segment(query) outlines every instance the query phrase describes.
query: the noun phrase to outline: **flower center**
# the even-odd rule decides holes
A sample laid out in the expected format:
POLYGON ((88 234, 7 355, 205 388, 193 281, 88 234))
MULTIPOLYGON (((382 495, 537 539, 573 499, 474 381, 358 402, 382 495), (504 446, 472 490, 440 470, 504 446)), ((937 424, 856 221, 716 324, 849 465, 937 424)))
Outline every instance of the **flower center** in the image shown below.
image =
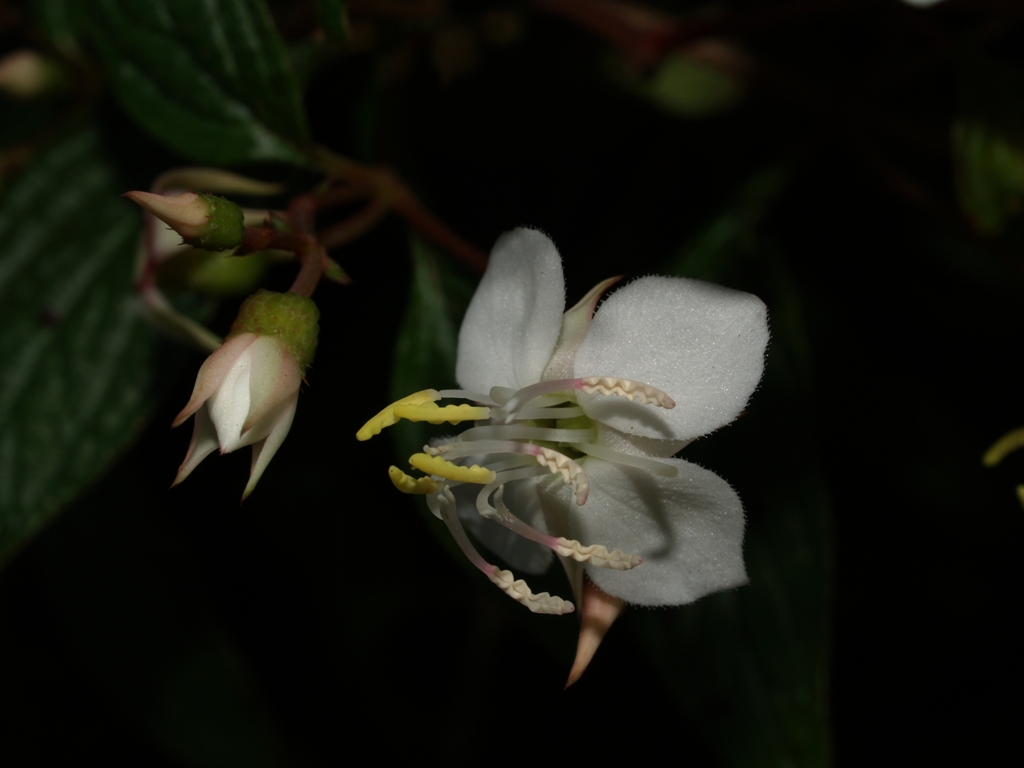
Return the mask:
POLYGON ((533 594, 525 583, 484 560, 470 542, 459 519, 452 489, 465 484, 481 485, 476 497, 476 509, 481 515, 568 558, 598 567, 627 571, 643 563, 639 556, 546 534, 526 524, 509 510, 503 500, 505 483, 549 474, 557 475, 572 489, 577 506, 585 505, 591 484, 580 461, 588 456, 637 467, 665 476, 675 476, 675 467, 646 457, 624 454, 599 444, 599 429, 578 403, 578 392, 621 397, 646 405, 673 409, 675 403, 666 393, 643 383, 610 377, 590 377, 539 382, 518 390, 494 386, 487 395, 461 390, 423 390, 389 405, 361 428, 356 438, 366 440, 402 419, 439 424, 472 421, 476 424, 454 438, 427 447, 408 459, 411 465, 426 475, 416 479, 393 465, 388 471, 393 483, 401 492, 424 495, 433 514, 443 520, 464 553, 493 583, 534 612, 564 614, 574 610, 572 603, 547 593, 533 594), (475 404, 437 405, 443 399, 469 400, 475 404))

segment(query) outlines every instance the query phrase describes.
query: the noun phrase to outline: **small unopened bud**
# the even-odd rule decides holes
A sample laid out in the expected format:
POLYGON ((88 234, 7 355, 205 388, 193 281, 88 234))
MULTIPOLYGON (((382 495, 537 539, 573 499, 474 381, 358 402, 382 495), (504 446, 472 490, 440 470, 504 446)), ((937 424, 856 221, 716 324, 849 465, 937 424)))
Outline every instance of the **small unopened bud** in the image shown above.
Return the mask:
POLYGON ((29 99, 41 96, 59 86, 61 81, 61 73, 55 64, 31 49, 21 49, 12 52, 0 59, 0 92, 16 98, 29 99))
POLYGON ((274 337, 281 341, 294 356, 299 365, 299 370, 302 375, 313 359, 317 347, 319 311, 312 299, 292 293, 278 293, 261 289, 244 301, 227 337, 229 339, 237 335, 248 333, 274 337))
POLYGON ((124 195, 175 230, 187 245, 205 250, 220 251, 233 249, 241 244, 244 231, 243 211, 239 206, 221 197, 193 192, 187 192, 174 196, 132 191, 124 195))

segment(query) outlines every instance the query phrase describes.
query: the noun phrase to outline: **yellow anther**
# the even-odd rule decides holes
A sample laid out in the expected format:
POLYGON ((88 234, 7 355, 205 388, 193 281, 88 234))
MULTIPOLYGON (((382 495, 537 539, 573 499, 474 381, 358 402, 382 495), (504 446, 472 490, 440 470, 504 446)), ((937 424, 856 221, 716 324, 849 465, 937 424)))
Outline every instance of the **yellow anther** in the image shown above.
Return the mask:
POLYGON ((409 458, 409 464, 425 473, 455 481, 485 485, 491 483, 495 478, 495 473, 488 469, 475 465, 468 467, 457 465, 438 456, 431 456, 425 453, 418 453, 409 458))
POLYGON ((1001 462, 1004 457, 1011 452, 1019 448, 1024 447, 1024 427, 1013 430, 1001 438, 991 447, 986 452, 982 459, 984 466, 993 466, 1001 462))
POLYGON ((425 477, 415 478, 405 473, 393 464, 389 469, 389 476, 396 489, 404 493, 421 495, 438 493, 440 488, 439 484, 430 477, 425 477))
POLYGON ((424 421, 437 425, 447 422, 453 425, 466 421, 490 419, 490 409, 486 407, 472 406, 467 404, 440 406, 432 402, 415 405, 393 405, 394 414, 397 418, 412 421, 424 421))
POLYGON ((365 424, 356 434, 358 440, 365 441, 378 434, 385 428, 394 425, 400 419, 395 414, 394 410, 397 406, 418 405, 440 399, 440 395, 437 390, 428 389, 413 394, 399 400, 383 409, 365 424))

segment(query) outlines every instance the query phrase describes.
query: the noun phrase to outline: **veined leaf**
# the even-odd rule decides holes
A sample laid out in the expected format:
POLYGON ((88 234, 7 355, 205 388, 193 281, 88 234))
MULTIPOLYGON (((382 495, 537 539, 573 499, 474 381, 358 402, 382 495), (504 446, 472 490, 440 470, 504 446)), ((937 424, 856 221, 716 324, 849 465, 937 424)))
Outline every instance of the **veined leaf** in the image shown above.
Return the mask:
POLYGON ((88 5, 87 23, 95 43, 107 61, 113 90, 128 113, 151 133, 176 152, 200 162, 223 164, 265 160, 303 163, 300 147, 306 140, 306 124, 298 84, 289 67, 286 52, 262 0, 96 0, 88 5))
POLYGON ((129 286, 140 217, 118 197, 118 187, 100 156, 95 134, 87 131, 70 138, 38 159, 9 191, 0 210, 0 418, 0 560, 28 538, 99 473, 128 444, 150 407, 148 374, 153 336, 136 315, 129 286))

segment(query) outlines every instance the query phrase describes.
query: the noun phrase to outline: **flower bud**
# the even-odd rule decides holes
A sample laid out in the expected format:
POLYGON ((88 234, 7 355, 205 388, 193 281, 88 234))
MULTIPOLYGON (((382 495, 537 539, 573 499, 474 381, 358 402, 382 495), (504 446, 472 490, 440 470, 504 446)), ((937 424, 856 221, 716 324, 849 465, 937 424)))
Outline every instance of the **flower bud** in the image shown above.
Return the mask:
POLYGON ((244 219, 242 209, 234 203, 218 196, 192 192, 187 192, 174 196, 132 191, 124 195, 175 230, 188 245, 205 250, 221 251, 235 248, 241 244, 244 231, 244 219))
POLYGON ((42 96, 60 86, 62 77, 59 69, 53 62, 30 49, 21 49, 12 52, 0 59, 0 92, 12 97, 22 99, 30 99, 42 96))
POLYGON ((228 339, 240 334, 253 333, 262 336, 272 336, 281 341, 298 362, 300 373, 304 374, 314 356, 317 344, 319 311, 312 299, 292 293, 277 293, 261 289, 244 301, 228 335, 228 339))
POLYGON ((244 301, 230 333, 221 347, 209 357, 200 369, 191 399, 172 424, 176 427, 192 415, 196 416, 192 440, 188 452, 175 480, 175 485, 184 480, 203 459, 219 447, 222 454, 249 445, 254 446, 250 477, 243 498, 251 493, 269 462, 287 436, 295 412, 301 380, 314 355, 317 341, 319 312, 311 299, 293 294, 282 294, 261 290, 244 301))

